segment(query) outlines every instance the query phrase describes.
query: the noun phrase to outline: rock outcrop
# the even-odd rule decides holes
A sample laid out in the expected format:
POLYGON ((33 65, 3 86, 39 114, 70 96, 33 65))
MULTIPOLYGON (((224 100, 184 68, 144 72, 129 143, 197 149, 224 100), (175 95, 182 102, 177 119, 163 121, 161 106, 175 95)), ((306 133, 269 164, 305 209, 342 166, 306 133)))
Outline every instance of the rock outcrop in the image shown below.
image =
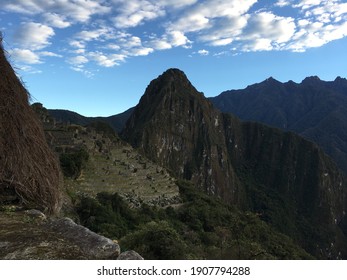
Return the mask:
POLYGON ((119 245, 107 238, 97 234, 82 226, 78 225, 68 218, 48 218, 41 212, 37 210, 21 211, 13 211, 7 208, 7 211, 0 211, 0 222, 1 226, 0 233, 0 259, 8 259, 27 260, 32 259, 51 260, 55 259, 59 260, 102 259, 116 259, 120 253, 119 245))
POLYGON ((121 260, 144 260, 144 258, 136 252, 132 250, 130 251, 126 251, 120 254, 118 258, 116 259, 121 260))
POLYGON ((79 247, 83 254, 83 255, 88 257, 88 259, 112 259, 117 258, 120 253, 120 248, 118 244, 109 239, 97 234, 82 226, 77 224, 69 218, 63 218, 61 219, 53 220, 46 225, 52 231, 64 237, 65 239, 79 247))

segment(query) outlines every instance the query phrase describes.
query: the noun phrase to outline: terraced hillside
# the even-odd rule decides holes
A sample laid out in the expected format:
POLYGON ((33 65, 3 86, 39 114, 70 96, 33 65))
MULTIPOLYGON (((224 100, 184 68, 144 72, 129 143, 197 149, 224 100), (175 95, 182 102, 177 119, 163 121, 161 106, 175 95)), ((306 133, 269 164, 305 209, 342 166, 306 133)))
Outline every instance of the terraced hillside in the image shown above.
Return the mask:
POLYGON ((130 145, 119 139, 117 135, 102 124, 98 124, 94 127, 92 126, 84 127, 79 125, 58 123, 49 115, 47 110, 40 104, 34 104, 33 106, 43 123, 47 139, 49 143, 61 157, 65 155, 73 155, 83 150, 87 153, 88 159, 84 162, 80 172, 71 178, 65 177, 65 187, 70 194, 87 194, 93 196, 101 192, 118 193, 123 195, 135 206, 142 202, 163 206, 179 202, 178 192, 178 188, 173 177, 171 177, 168 171, 141 155, 134 149, 130 145))

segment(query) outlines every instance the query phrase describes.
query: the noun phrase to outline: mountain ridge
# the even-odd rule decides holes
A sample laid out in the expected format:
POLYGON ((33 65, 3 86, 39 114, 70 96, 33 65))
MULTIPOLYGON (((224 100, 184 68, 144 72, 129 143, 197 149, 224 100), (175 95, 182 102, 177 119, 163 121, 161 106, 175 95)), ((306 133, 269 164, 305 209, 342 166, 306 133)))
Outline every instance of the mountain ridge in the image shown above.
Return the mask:
POLYGON ((213 107, 212 103, 194 88, 181 70, 169 69, 149 84, 121 134, 123 138, 139 149, 149 158, 172 171, 179 178, 189 180, 209 193, 221 197, 226 201, 243 209, 259 212, 265 220, 293 238, 310 253, 323 256, 340 254, 334 249, 325 247, 330 243, 342 242, 344 254, 346 247, 346 235, 340 240, 341 230, 336 224, 345 220, 346 200, 346 182, 343 175, 332 160, 324 154, 318 146, 291 132, 284 132, 258 123, 242 122, 232 115, 222 113, 213 107), (315 236, 314 241, 307 240, 309 235, 315 236), (318 242, 320 249, 316 248, 313 242, 318 242), (305 228, 313 228, 305 233, 305 228))
POLYGON ((73 111, 62 109, 48 109, 49 114, 58 122, 67 123, 71 123, 84 126, 90 124, 94 122, 104 122, 110 125, 116 132, 120 132, 124 127, 127 120, 132 112, 134 108, 132 107, 121 113, 113 115, 106 117, 87 117, 73 111))
POLYGON ((226 91, 215 97, 209 98, 217 108, 224 112, 232 113, 243 120, 260 122, 268 125, 286 130, 295 132, 321 146, 327 154, 333 158, 344 172, 347 173, 347 79, 338 77, 333 81, 322 81, 316 76, 306 78, 300 83, 295 83, 291 81, 283 83, 277 81, 270 84, 268 80, 249 86, 246 89, 226 91))

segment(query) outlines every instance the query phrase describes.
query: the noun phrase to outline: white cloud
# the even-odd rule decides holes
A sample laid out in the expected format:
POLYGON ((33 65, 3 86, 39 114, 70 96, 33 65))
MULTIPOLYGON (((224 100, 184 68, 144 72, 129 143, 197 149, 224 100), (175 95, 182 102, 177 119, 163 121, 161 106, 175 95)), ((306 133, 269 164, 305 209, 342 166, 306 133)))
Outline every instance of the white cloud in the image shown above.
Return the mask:
POLYGON ((33 67, 30 65, 20 65, 18 68, 22 71, 23 71, 30 74, 38 74, 42 73, 42 71, 33 67))
POLYGON ((152 48, 144 47, 139 47, 141 48, 136 48, 129 50, 131 51, 125 52, 130 56, 146 56, 153 52, 154 50, 152 48))
POLYGON ((292 6, 298 8, 304 11, 303 16, 297 19, 297 29, 291 40, 284 48, 292 51, 303 52, 310 48, 319 47, 331 41, 343 38, 347 36, 347 3, 342 3, 338 0, 329 1, 327 0, 306 0, 292 6))
POLYGON ((167 38, 157 39, 159 38, 153 38, 149 43, 150 46, 156 50, 162 50, 171 49, 172 47, 172 45, 171 44, 167 42, 167 38))
POLYGON ((106 45, 105 48, 112 50, 113 50, 117 51, 121 49, 121 48, 118 44, 110 43, 106 45))
POLYGON ((92 78, 94 75, 94 73, 86 69, 85 69, 83 65, 79 65, 77 66, 71 66, 70 69, 76 72, 82 73, 83 74, 88 78, 92 78))
POLYGON ((213 46, 223 46, 231 44, 233 41, 233 39, 231 38, 225 38, 223 39, 214 39, 210 44, 213 46))
POLYGON ((73 65, 82 65, 89 62, 88 58, 84 57, 86 56, 79 55, 78 56, 72 57, 68 59, 68 62, 73 65))
POLYGON ((249 41, 242 46, 242 50, 247 52, 262 51, 269 51, 273 49, 272 41, 270 39, 262 38, 257 38, 257 39, 250 41, 249 41))
POLYGON ((41 56, 54 57, 62 58, 61 57, 63 56, 52 52, 46 51, 41 51, 43 52, 39 52, 40 57, 41 56))
POLYGON ((161 38, 157 38, 156 35, 152 35, 147 43, 148 45, 156 50, 163 50, 170 49, 174 47, 178 47, 180 46, 186 48, 190 48, 192 43, 182 31, 172 30, 168 30, 161 38))
POLYGON ((142 42, 140 38, 136 36, 129 36, 126 38, 122 38, 120 41, 123 46, 129 48, 137 47, 142 46, 142 42))
POLYGON ((101 52, 97 51, 99 52, 91 52, 87 55, 89 56, 91 60, 95 61, 98 65, 105 67, 112 67, 119 64, 124 61, 125 57, 124 55, 116 54, 105 54, 101 52))
POLYGON ((314 6, 318 6, 319 5, 323 2, 325 1, 323 0, 300 0, 298 4, 294 5, 294 7, 298 7, 304 9, 308 9, 314 6))
POLYGON ((267 50, 271 50, 269 44, 275 45, 288 42, 294 35, 296 30, 296 26, 293 18, 287 17, 283 17, 277 16, 269 12, 262 12, 254 15, 250 18, 246 27, 243 31, 241 38, 246 41, 252 41, 256 51, 262 49, 267 50))
POLYGON ((105 31, 104 29, 98 29, 96 30, 84 30, 75 35, 75 37, 77 40, 84 41, 89 41, 96 40, 103 36, 105 31))
MULTIPOLYGON (((115 30, 109 27, 103 26, 99 28, 88 30, 84 30, 79 32, 72 37, 69 41, 69 45, 72 47, 77 48, 79 52, 86 49, 89 42, 95 41, 98 43, 103 43, 107 42, 112 39, 115 39, 120 36, 115 34, 115 30)), ((114 46, 116 45, 112 43, 108 43, 109 46, 114 46)))
POLYGON ((76 34, 75 34, 74 38, 78 41, 85 41, 87 42, 95 40, 101 41, 105 41, 122 37, 118 34, 122 34, 122 32, 117 33, 115 29, 111 27, 104 24, 102 24, 97 28, 95 28, 93 24, 92 29, 87 29, 83 30, 76 34))
POLYGON ((203 1, 199 2, 188 10, 180 17, 169 25, 168 30, 178 30, 186 34, 188 33, 197 34, 197 39, 202 42, 205 42, 213 46, 222 46, 230 44, 242 33, 242 30, 247 23, 249 16, 247 13, 250 9, 258 0, 241 1, 243 0, 212 0, 208 1, 203 1))
POLYGON ((347 22, 343 22, 339 25, 325 25, 320 22, 309 22, 307 21, 302 27, 294 36, 292 41, 286 46, 286 49, 298 52, 304 52, 306 49, 311 48, 319 47, 331 41, 340 39, 347 36, 347 22))
POLYGON ((69 44, 72 48, 73 47, 80 49, 84 49, 86 47, 86 43, 84 41, 80 40, 72 39, 74 40, 70 40, 69 44))
POLYGON ((170 6, 176 8, 181 8, 185 7, 190 6, 198 2, 198 0, 157 0, 156 3, 160 4, 162 6, 170 6))
POLYGON ((86 50, 83 48, 80 49, 72 50, 71 49, 70 53, 79 54, 85 54, 86 50))
POLYGON ((175 46, 173 47, 182 46, 186 46, 192 42, 187 38, 183 32, 174 30, 173 31, 169 31, 165 36, 167 39, 170 45, 175 46))
POLYGON ((28 64, 37 64, 42 63, 38 54, 35 53, 30 50, 26 49, 20 49, 16 48, 14 49, 9 51, 11 58, 13 58, 16 62, 28 64))
POLYGON ((237 17, 244 14, 249 11, 252 6, 258 1, 256 0, 211 0, 205 1, 198 1, 198 3, 190 9, 186 11, 183 15, 181 19, 183 19, 192 15, 197 17, 211 19, 219 18, 224 17, 237 17))
POLYGON ((200 51, 199 49, 198 54, 205 56, 207 56, 209 53, 209 51, 204 49, 201 50, 200 51))
POLYGON ((242 34, 244 28, 247 24, 248 20, 250 16, 246 14, 238 17, 226 17, 215 20, 213 28, 206 30, 199 38, 200 40, 209 44, 213 46, 224 46, 230 44, 242 34))
POLYGON ((27 0, 4 0, 2 1, 3 9, 8 11, 26 14, 35 14, 39 13, 43 11, 43 7, 42 7, 39 2, 41 1, 27 0))
POLYGON ((165 10, 159 5, 155 1, 143 0, 135 0, 131 1, 125 0, 113 0, 114 4, 117 5, 117 9, 118 13, 114 18, 114 23, 117 28, 126 28, 138 26, 146 21, 149 21, 165 15, 165 10))
POLYGON ((178 30, 199 42, 202 42, 212 46, 224 46, 233 44, 242 50, 249 51, 287 50, 302 51, 306 49, 323 45, 330 41, 342 38, 347 36, 344 22, 347 22, 347 3, 342 3, 338 0, 305 0, 301 1, 281 0, 277 1, 274 5, 279 7, 290 6, 298 11, 297 18, 277 15, 270 11, 266 10, 259 10, 251 13, 250 9, 256 1, 222 0, 212 0, 210 1, 200 1, 190 7, 180 16, 169 23, 168 30, 178 30))
POLYGON ((291 2, 287 0, 277 0, 279 1, 275 3, 275 6, 282 7, 288 6, 291 5, 291 2))
POLYGON ((310 15, 317 16, 318 18, 320 17, 333 19, 338 17, 342 15, 346 15, 347 13, 347 3, 338 3, 334 1, 328 1, 323 4, 324 5, 313 7, 310 11, 310 15))
MULTIPOLYGON (((55 36, 61 40, 61 34, 69 34, 58 43, 66 45, 59 48, 59 52, 65 51, 69 55, 74 57, 65 59, 80 72, 88 71, 83 68, 88 61, 104 67, 116 66, 134 56, 145 56, 159 50, 166 50, 178 47, 188 48, 194 46, 200 50, 201 55, 215 53, 209 48, 218 47, 217 53, 227 53, 234 48, 237 53, 244 51, 266 51, 275 50, 304 51, 347 36, 347 2, 340 0, 276 0, 264 7, 260 7, 264 1, 249 0, 90 0, 1 0, 1 10, 24 14, 21 20, 31 21, 19 25, 14 33, 14 45, 17 51, 29 51, 27 61, 40 64, 41 58, 52 56, 60 57, 60 54, 42 50, 51 45, 55 36), (287 16, 289 10, 291 17, 287 16)), ((19 53, 18 57, 24 57, 19 53)))
POLYGON ((2 8, 5 10, 19 13, 28 14, 55 13, 54 14, 62 16, 66 16, 71 19, 78 22, 87 22, 93 15, 100 14, 105 14, 110 12, 111 8, 105 5, 104 1, 92 0, 73 0, 75 1, 67 0, 2 0, 2 8))
POLYGON ((66 28, 70 26, 71 24, 70 22, 66 21, 66 17, 55 13, 47 13, 43 15, 43 19, 44 18, 46 24, 53 27, 58 28, 66 28))
POLYGON ((185 16, 180 18, 175 22, 171 24, 170 29, 175 29, 180 30, 186 32, 194 32, 199 31, 203 29, 211 27, 210 20, 210 19, 205 16, 205 15, 197 13, 188 13, 185 16))
POLYGON ((133 1, 125 0, 111 0, 116 5, 116 9, 118 13, 114 18, 114 23, 117 28, 126 28, 135 27, 144 23, 164 16, 173 9, 178 9, 190 6, 198 2, 198 0, 131 0, 133 1))
POLYGON ((31 50, 39 50, 44 48, 51 44, 49 40, 55 34, 54 30, 50 27, 39 23, 31 22, 26 23, 22 23, 15 33, 14 38, 14 42, 18 44, 23 48, 27 48, 31 50))

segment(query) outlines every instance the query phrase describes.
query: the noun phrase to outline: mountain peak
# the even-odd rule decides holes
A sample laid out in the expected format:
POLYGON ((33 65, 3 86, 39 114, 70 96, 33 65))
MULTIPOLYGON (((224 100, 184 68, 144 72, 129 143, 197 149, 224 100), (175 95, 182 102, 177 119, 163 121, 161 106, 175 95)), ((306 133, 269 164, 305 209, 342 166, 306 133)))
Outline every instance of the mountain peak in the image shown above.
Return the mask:
POLYGON ((334 81, 335 82, 339 82, 339 83, 343 82, 347 82, 347 79, 345 78, 343 78, 339 76, 338 75, 334 81))
POLYGON ((153 84, 159 84, 160 87, 164 86, 168 86, 172 84, 173 83, 178 83, 182 85, 183 86, 191 86, 191 85, 187 77, 183 71, 179 69, 175 68, 170 68, 164 72, 155 79, 150 83, 150 87, 153 84))
POLYGON ((322 80, 317 76, 308 76, 310 77, 306 77, 302 82, 303 83, 310 83, 319 82, 322 80))
POLYGON ((275 79, 271 76, 264 81, 266 82, 277 82, 275 83, 279 82, 279 81, 275 79))
POLYGON ((173 95, 181 98, 185 98, 188 96, 199 95, 197 90, 195 88, 190 82, 184 72, 176 68, 170 68, 157 77, 156 79, 152 80, 146 89, 145 93, 142 97, 140 102, 147 100, 148 105, 154 102, 158 101, 166 96, 170 96, 173 95))
POLYGON ((227 162, 228 153, 225 146, 224 133, 222 128, 223 118, 220 112, 213 108, 212 104, 191 84, 184 73, 177 69, 169 69, 150 83, 127 123, 121 135, 135 147, 140 149, 147 156, 159 164, 168 168, 179 178, 193 181, 193 183, 211 193, 223 194, 223 197, 232 197, 233 182, 229 180, 233 175, 231 166, 227 162))
POLYGON ((183 82, 181 81, 189 82, 187 77, 183 71, 179 69, 175 68, 170 68, 165 71, 150 83, 150 85, 153 83, 161 83, 159 84, 167 83, 171 83, 177 81, 183 82))
POLYGON ((180 77, 185 76, 183 77, 187 78, 184 72, 181 70, 177 68, 170 68, 168 69, 164 72, 163 73, 161 76, 182 76, 180 77))

